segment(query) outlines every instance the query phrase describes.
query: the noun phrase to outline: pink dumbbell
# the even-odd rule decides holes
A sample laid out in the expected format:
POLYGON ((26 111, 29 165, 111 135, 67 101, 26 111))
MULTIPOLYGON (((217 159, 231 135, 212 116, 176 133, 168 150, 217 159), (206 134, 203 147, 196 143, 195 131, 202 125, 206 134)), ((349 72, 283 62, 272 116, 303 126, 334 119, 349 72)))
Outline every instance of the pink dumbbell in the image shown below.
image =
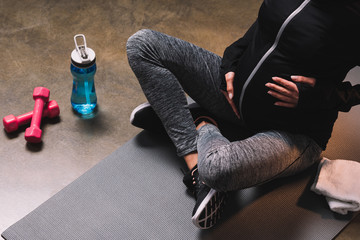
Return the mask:
POLYGON ((35 101, 34 109, 30 127, 27 128, 25 132, 25 140, 31 143, 37 143, 41 142, 41 139, 42 131, 40 128, 43 110, 45 103, 47 103, 49 99, 50 92, 47 88, 41 87, 36 87, 34 90, 33 94, 33 98, 35 101))
MULTIPOLYGON (((19 126, 24 125, 30 122, 31 122, 32 117, 33 115, 33 111, 27 113, 17 116, 17 117, 13 115, 9 115, 3 118, 3 123, 5 130, 9 133, 17 130, 19 126)), ((42 117, 46 117, 53 118, 59 115, 60 114, 60 110, 58 105, 56 101, 52 100, 53 101, 50 101, 45 105, 42 117)))

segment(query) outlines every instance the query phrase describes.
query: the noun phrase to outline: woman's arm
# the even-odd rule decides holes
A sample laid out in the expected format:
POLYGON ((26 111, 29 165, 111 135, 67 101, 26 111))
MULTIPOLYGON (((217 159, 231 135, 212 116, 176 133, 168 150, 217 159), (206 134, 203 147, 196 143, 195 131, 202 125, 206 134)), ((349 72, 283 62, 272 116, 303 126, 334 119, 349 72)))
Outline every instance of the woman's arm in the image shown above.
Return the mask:
POLYGON ((333 93, 332 96, 330 103, 332 106, 340 111, 344 112, 348 112, 353 106, 360 104, 360 84, 359 84, 352 86, 350 82, 343 82, 340 86, 339 85, 333 93))
POLYGON ((268 94, 280 100, 274 103, 275 105, 284 107, 293 108, 297 107, 311 109, 335 109, 344 112, 348 112, 351 108, 353 106, 360 104, 360 84, 352 86, 350 82, 341 82, 338 86, 329 88, 315 87, 316 79, 314 78, 299 76, 293 76, 291 77, 294 82, 282 78, 274 77, 273 79, 275 83, 267 83, 266 85, 269 89, 268 94))
POLYGON ((308 85, 308 86, 313 88, 314 87, 316 83, 316 79, 315 78, 300 76, 291 76, 292 81, 287 80, 279 77, 274 77, 272 78, 275 83, 267 83, 266 86, 270 89, 267 93, 281 101, 279 101, 275 102, 274 105, 291 108, 294 108, 298 106, 300 92, 296 83, 300 83, 308 85))
POLYGON ((235 42, 225 49, 220 69, 221 74, 225 77, 226 82, 226 86, 220 86, 221 90, 224 94, 236 115, 240 118, 239 112, 238 112, 232 99, 234 95, 233 83, 235 75, 235 71, 238 61, 245 50, 248 46, 250 42, 253 38, 254 32, 256 31, 258 24, 257 19, 255 22, 249 29, 244 36, 235 42))
POLYGON ((237 63, 239 59, 245 50, 248 46, 253 37, 253 35, 257 28, 258 24, 257 19, 254 24, 248 30, 243 37, 238 40, 225 49, 224 54, 222 60, 221 69, 222 75, 224 75, 229 72, 234 72, 237 65, 237 63))
MULTIPOLYGON (((334 95, 333 99, 332 104, 336 106, 339 111, 347 112, 354 106, 360 104, 360 84, 359 84, 352 86, 350 82, 342 82, 342 84, 336 88, 336 90, 333 95, 334 95)), ((360 67, 360 59, 359 60, 357 66, 360 67)), ((358 51, 358 53, 359 59, 360 57, 360 51, 358 51)))
POLYGON ((291 81, 278 77, 273 77, 272 79, 274 83, 267 82, 265 86, 269 88, 268 94, 278 99, 280 101, 275 102, 274 105, 290 108, 294 108, 298 106, 299 102, 300 92, 297 84, 303 84, 313 89, 316 83, 316 79, 311 77, 297 76, 291 76, 291 81))

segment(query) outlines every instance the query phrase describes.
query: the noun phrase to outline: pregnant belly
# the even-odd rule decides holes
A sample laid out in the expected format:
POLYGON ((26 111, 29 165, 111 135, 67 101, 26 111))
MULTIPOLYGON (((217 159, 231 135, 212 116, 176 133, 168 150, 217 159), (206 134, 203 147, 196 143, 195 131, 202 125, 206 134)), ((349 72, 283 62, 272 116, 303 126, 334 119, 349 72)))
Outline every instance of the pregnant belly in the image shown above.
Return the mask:
POLYGON ((250 125, 254 128, 267 129, 281 129, 291 127, 296 125, 295 121, 296 119, 296 111, 295 109, 276 106, 273 104, 278 100, 267 93, 270 90, 264 85, 268 82, 272 81, 270 77, 260 79, 256 78, 249 84, 244 93, 241 109, 242 111, 242 115, 246 124, 250 125))

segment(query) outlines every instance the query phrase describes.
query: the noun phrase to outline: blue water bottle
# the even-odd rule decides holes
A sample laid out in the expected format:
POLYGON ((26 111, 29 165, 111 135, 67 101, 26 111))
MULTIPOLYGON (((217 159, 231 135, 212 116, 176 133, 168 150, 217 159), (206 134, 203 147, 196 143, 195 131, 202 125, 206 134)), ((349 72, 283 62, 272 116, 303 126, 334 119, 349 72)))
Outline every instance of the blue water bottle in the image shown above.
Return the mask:
POLYGON ((92 49, 87 47, 86 42, 85 36, 82 34, 78 34, 74 36, 75 48, 71 54, 71 64, 70 68, 73 76, 73 85, 71 99, 71 103, 74 110, 82 116, 84 117, 93 115, 94 110, 97 104, 97 99, 94 82, 94 76, 96 72, 96 58, 95 53, 92 49), (82 43, 78 44, 78 39, 82 39, 82 43))

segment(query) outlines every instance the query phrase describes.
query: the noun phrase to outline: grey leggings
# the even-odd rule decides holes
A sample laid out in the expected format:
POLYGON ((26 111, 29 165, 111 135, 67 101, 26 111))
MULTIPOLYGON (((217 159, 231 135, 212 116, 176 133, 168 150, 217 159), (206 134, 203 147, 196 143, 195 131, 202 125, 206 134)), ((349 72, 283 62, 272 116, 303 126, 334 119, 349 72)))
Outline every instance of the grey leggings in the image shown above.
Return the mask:
POLYGON ((219 129, 209 123, 197 131, 192 116, 187 106, 186 93, 202 107, 211 113, 217 120, 226 121, 237 127, 233 131, 242 131, 242 123, 235 115, 223 94, 219 89, 221 82, 220 70, 221 58, 215 54, 182 40, 151 30, 141 30, 130 37, 127 43, 127 51, 129 63, 137 78, 147 99, 161 120, 169 136, 176 148, 180 157, 195 151, 199 152, 198 167, 200 175, 207 185, 218 190, 225 191, 240 189, 263 183, 277 177, 294 174, 312 165, 320 159, 321 149, 312 139, 303 135, 297 135, 279 131, 271 131, 259 133, 246 138, 231 142, 221 134, 219 129))

